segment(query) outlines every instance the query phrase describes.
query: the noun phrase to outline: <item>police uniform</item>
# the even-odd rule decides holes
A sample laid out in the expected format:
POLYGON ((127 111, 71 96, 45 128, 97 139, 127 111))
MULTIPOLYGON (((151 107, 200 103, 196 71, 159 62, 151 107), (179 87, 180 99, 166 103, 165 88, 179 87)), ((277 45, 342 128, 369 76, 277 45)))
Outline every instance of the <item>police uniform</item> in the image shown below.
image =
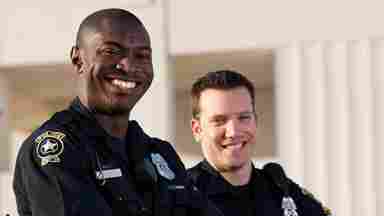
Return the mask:
POLYGON ((309 192, 299 187, 296 183, 290 182, 288 196, 286 196, 280 188, 269 177, 262 169, 257 169, 253 166, 250 182, 244 186, 234 186, 224 179, 219 172, 214 169, 206 160, 205 160, 188 170, 188 174, 198 189, 210 199, 225 215, 260 216, 324 216, 331 215, 329 211, 324 208, 309 192), (288 203, 283 203, 283 199, 289 196, 288 203))
POLYGON ((19 215, 48 216, 101 215, 105 216, 168 215, 221 215, 217 209, 208 203, 186 180, 186 171, 181 161, 170 144, 164 141, 147 136, 135 121, 129 121, 127 136, 125 140, 110 136, 97 122, 90 111, 76 98, 68 109, 56 114, 28 137, 19 150, 15 169, 13 186, 16 198, 19 215))

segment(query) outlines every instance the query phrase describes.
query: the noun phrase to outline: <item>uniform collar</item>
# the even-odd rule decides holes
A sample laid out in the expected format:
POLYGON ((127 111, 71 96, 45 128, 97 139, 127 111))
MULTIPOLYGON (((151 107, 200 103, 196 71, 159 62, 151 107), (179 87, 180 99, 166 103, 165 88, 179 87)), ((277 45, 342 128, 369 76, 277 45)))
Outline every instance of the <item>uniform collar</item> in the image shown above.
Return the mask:
POLYGON ((89 118, 90 119, 96 120, 93 115, 91 111, 84 105, 81 102, 79 98, 80 97, 76 97, 71 103, 69 109, 74 111, 80 114, 85 117, 89 118))
POLYGON ((209 174, 209 178, 207 179, 206 186, 207 189, 206 192, 208 196, 212 195, 216 195, 228 193, 232 193, 233 185, 230 184, 213 166, 211 166, 207 160, 203 160, 199 165, 202 170, 203 170, 209 174))
MULTIPOLYGON (((211 166, 207 160, 203 160, 199 165, 200 168, 209 174, 209 178, 207 179, 206 186, 207 189, 206 192, 208 195, 212 195, 226 193, 231 193, 232 191, 233 186, 216 170, 213 166, 211 166)), ((252 184, 251 185, 252 190, 260 192, 260 190, 265 190, 266 182, 260 170, 254 167, 253 163, 252 165, 252 171, 251 178, 248 184, 252 184)))
MULTIPOLYGON (((254 215, 280 215, 276 213, 280 211, 280 204, 282 196, 280 193, 276 194, 272 187, 271 183, 270 183, 261 169, 255 168, 252 163, 252 170, 251 179, 249 183, 251 195, 251 200, 252 198, 254 205, 250 208, 253 208, 254 215)), ((215 197, 225 197, 224 193, 225 194, 231 194, 228 196, 234 197, 231 192, 231 185, 205 160, 198 164, 199 169, 206 173, 208 177, 204 178, 204 183, 205 193, 215 201, 215 197)))

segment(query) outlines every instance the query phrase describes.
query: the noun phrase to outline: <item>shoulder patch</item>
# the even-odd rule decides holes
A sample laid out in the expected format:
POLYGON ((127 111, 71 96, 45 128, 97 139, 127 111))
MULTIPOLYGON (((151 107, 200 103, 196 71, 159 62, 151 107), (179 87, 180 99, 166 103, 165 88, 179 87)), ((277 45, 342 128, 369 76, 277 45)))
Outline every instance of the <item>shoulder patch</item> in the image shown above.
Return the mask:
POLYGON ((301 188, 302 192, 302 194, 309 197, 317 202, 321 205, 323 211, 326 216, 332 216, 332 214, 331 210, 327 207, 324 206, 311 192, 304 188, 301 188))
POLYGON ((66 135, 63 133, 55 131, 48 130, 43 133, 37 137, 34 141, 37 145, 36 146, 36 151, 37 155, 41 160, 41 166, 45 166, 49 163, 60 163, 61 161, 59 157, 63 152, 64 148, 64 145, 63 140, 66 135))

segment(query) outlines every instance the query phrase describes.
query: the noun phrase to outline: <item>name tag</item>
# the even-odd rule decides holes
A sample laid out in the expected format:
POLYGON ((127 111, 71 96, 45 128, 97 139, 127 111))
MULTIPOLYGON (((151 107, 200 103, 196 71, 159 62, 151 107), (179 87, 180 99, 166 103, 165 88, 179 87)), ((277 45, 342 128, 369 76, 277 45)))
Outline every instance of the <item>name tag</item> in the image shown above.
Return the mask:
POLYGON ((94 172, 96 173, 96 177, 98 180, 102 180, 107 179, 121 177, 122 175, 121 169, 120 168, 116 168, 114 169, 110 169, 98 171, 94 172))

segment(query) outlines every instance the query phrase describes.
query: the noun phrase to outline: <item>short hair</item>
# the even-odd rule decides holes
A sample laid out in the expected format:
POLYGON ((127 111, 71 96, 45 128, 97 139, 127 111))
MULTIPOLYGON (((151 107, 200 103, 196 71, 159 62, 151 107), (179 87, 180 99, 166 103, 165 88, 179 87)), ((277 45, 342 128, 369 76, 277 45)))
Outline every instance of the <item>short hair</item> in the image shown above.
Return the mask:
POLYGON ((251 97, 252 107, 253 111, 255 111, 255 88, 252 82, 247 78, 243 75, 238 72, 229 70, 218 70, 220 71, 210 72, 206 73, 205 75, 197 79, 192 86, 191 92, 190 92, 192 103, 192 117, 198 119, 200 112, 200 99, 201 95, 204 90, 211 89, 228 90, 240 87, 245 87, 249 93, 251 97))
POLYGON ((108 9, 103 9, 95 12, 87 16, 81 23, 79 27, 78 31, 76 35, 76 46, 81 46, 82 40, 82 39, 87 32, 92 31, 97 31, 99 28, 103 20, 107 19, 112 20, 126 21, 134 25, 139 25, 143 27, 144 28, 143 24, 137 16, 130 12, 126 10, 117 8, 110 8, 108 9))

